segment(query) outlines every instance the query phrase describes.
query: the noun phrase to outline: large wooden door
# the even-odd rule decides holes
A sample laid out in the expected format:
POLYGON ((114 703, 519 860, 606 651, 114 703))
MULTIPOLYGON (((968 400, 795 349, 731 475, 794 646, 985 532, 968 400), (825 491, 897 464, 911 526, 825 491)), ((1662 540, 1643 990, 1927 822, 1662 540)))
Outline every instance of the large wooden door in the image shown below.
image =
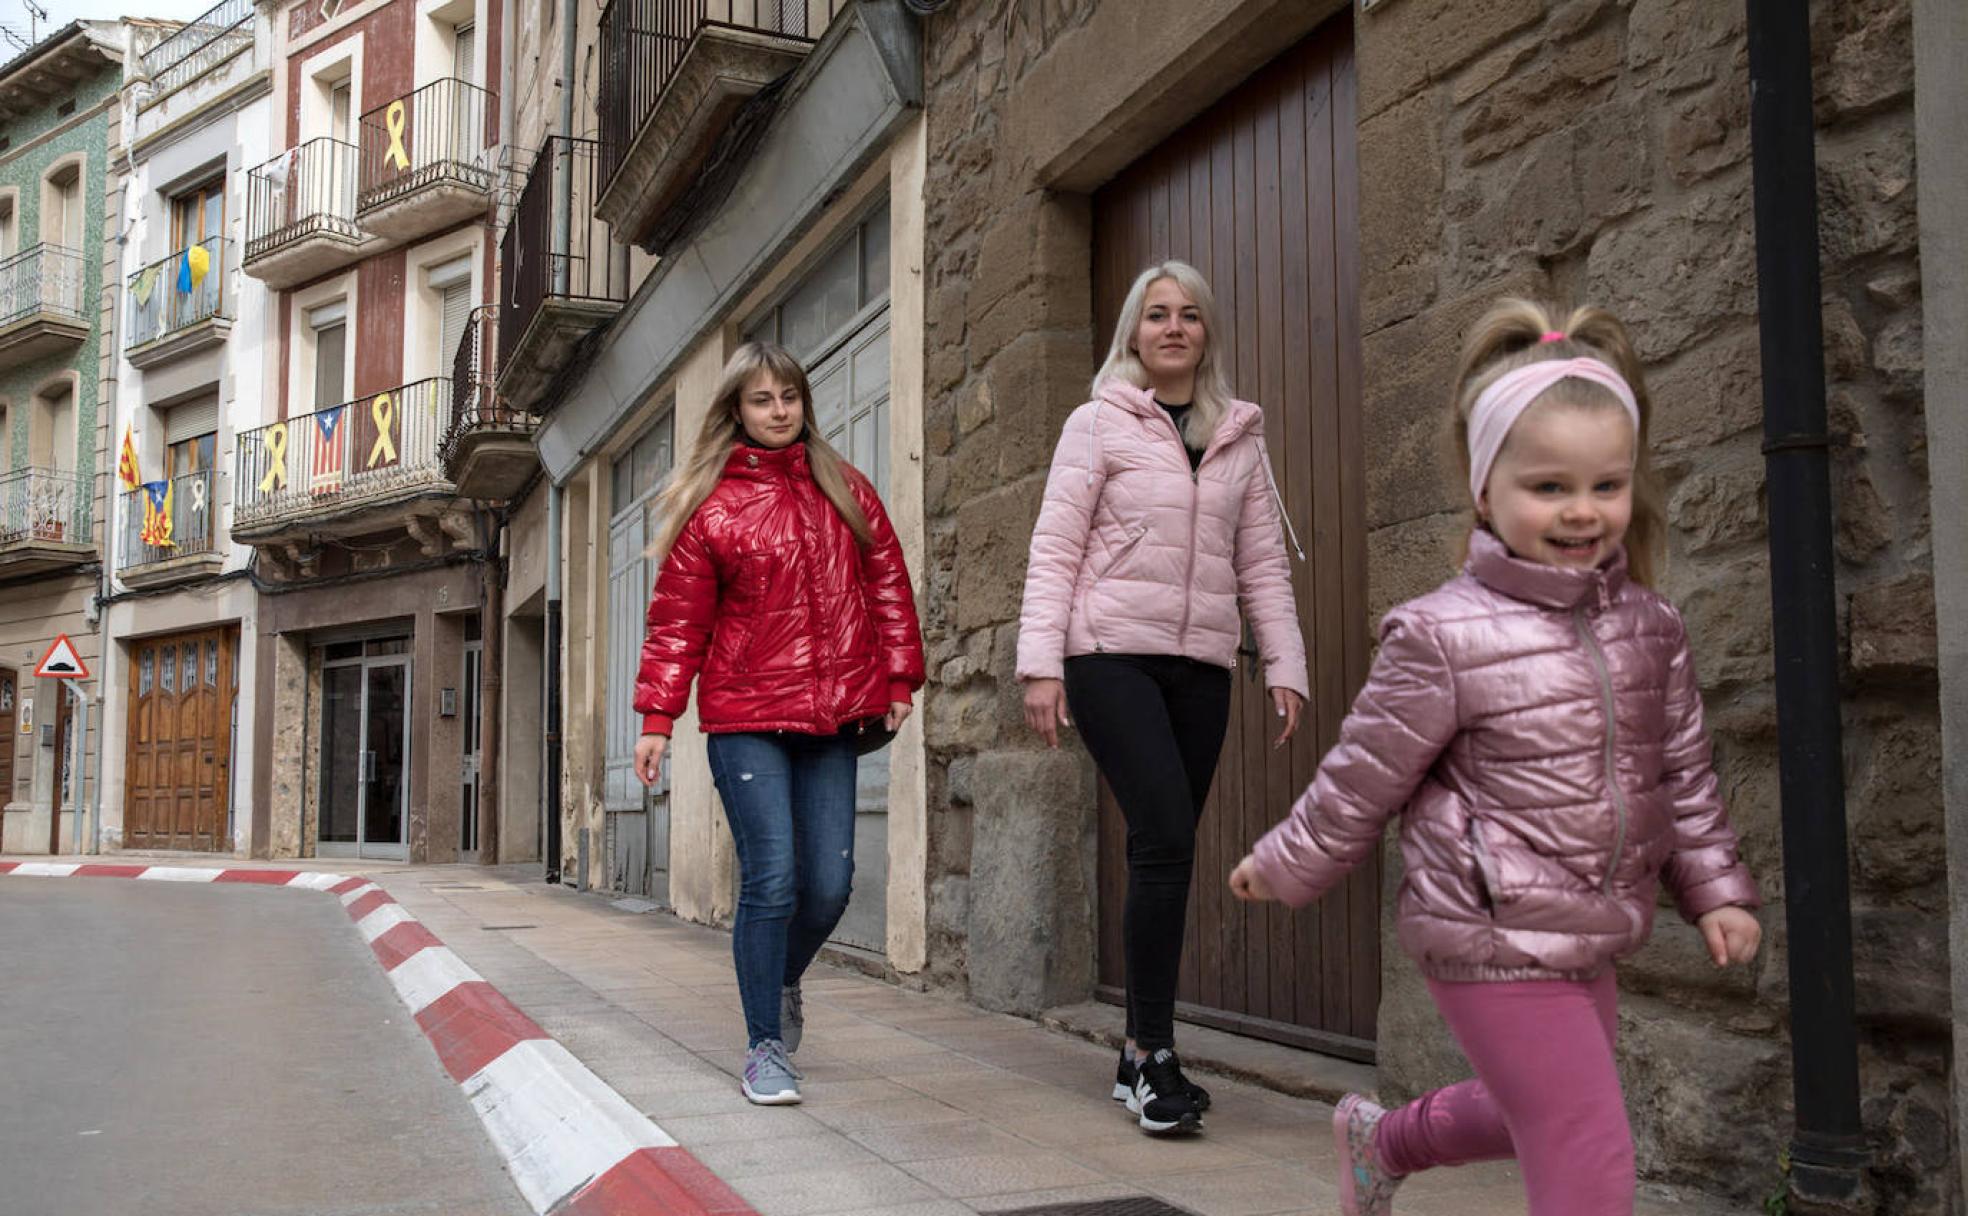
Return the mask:
POLYGON ((0 807, 14 799, 15 759, 17 746, 18 702, 19 690, 17 673, 12 668, 0 668, 0 807))
POLYGON ((233 629, 211 629, 132 642, 130 651, 124 843, 126 847, 228 852, 232 846, 227 832, 230 748, 236 636, 233 629))
MULTIPOLYGON (((1096 334, 1102 354, 1131 279, 1146 265, 1173 257, 1192 263, 1212 282, 1222 316, 1211 342, 1227 353, 1236 394, 1264 406, 1268 444, 1279 488, 1308 560, 1293 559, 1293 584, 1308 650, 1312 695, 1299 736, 1282 752, 1269 747, 1278 727, 1249 641, 1236 670, 1229 732, 1202 827, 1178 995, 1179 1017, 1361 1059, 1372 1059, 1379 990, 1378 863, 1368 862, 1319 904, 1301 911, 1239 904, 1226 890, 1226 874, 1308 783, 1365 674, 1368 656, 1361 459, 1354 79, 1351 22, 1342 16, 1285 54, 1100 190, 1094 199, 1096 334)), ((1109 1000, 1120 1000, 1124 978, 1120 919, 1126 884, 1122 820, 1103 782, 1100 818, 1100 991, 1109 1000)))

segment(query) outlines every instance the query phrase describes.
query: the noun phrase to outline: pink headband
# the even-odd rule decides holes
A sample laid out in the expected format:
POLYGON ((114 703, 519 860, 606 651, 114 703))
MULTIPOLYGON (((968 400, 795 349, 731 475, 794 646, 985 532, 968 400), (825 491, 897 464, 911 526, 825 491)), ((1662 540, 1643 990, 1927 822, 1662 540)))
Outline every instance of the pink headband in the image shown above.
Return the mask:
POLYGON ((1546 391, 1564 379, 1583 379, 1605 387, 1621 402, 1638 436, 1640 423, 1637 401, 1629 384, 1609 365, 1593 357, 1535 362, 1500 375, 1480 393, 1468 416, 1471 500, 1480 502, 1492 467, 1509 432, 1523 412, 1546 391))

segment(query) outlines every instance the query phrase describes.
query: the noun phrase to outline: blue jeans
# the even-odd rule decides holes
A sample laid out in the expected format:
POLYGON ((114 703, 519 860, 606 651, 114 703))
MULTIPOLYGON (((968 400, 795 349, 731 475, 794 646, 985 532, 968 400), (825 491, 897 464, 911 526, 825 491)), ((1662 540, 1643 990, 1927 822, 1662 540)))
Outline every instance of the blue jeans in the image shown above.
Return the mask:
POLYGON ((710 768, 734 836, 740 871, 740 890, 733 935, 734 958, 750 1046, 781 1037, 781 986, 796 985, 847 907, 852 882, 857 762, 852 742, 844 737, 775 733, 733 733, 708 736, 710 768))

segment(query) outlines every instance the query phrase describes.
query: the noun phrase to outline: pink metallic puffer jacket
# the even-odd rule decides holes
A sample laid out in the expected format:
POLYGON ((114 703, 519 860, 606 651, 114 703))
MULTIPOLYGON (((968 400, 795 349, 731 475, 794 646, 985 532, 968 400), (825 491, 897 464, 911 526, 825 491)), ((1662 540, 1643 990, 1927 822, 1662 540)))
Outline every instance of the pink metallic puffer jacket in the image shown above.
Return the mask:
POLYGON ((1683 621, 1666 599, 1626 579, 1624 555, 1597 571, 1566 570, 1516 559, 1490 532, 1477 532, 1463 575, 1387 614, 1372 673, 1308 790, 1254 849, 1257 867, 1275 894, 1294 906, 1312 902, 1370 853, 1389 817, 1400 811, 1405 873, 1399 895, 1399 938, 1425 973, 1440 980, 1585 979, 1645 944, 1663 877, 1689 921, 1722 905, 1758 906, 1756 885, 1741 862, 1717 787, 1683 621))
POLYGON ((1249 402, 1232 402, 1194 474, 1174 423, 1147 390, 1108 380, 1095 398, 1070 415, 1057 446, 1031 545, 1019 632, 1017 674, 1021 679, 1061 677, 1064 657, 1098 652, 1181 656, 1233 668, 1240 637, 1239 604, 1248 618, 1265 663, 1265 684, 1309 695, 1304 644, 1294 601, 1281 523, 1262 437, 1263 410, 1249 402))

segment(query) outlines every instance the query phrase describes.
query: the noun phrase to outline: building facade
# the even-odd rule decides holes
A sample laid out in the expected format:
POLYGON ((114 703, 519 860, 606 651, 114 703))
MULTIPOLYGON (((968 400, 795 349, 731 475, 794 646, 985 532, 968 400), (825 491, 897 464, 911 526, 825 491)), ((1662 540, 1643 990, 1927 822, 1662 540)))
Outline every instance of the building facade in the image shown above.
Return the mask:
POLYGON ((121 74, 122 33, 113 22, 68 24, 0 68, 0 471, 0 744, 0 851, 44 853, 76 849, 90 834, 82 810, 96 797, 94 704, 101 672, 97 607, 105 518, 99 475, 105 426, 97 402, 113 291, 105 291, 103 181, 121 74), (36 664, 60 634, 67 634, 94 679, 80 681, 34 678, 36 664))
POLYGON ((232 0, 175 29, 130 22, 123 94, 112 139, 108 205, 118 303, 103 388, 109 451, 105 554, 103 726, 109 745, 102 760, 103 848, 242 853, 248 849, 256 752, 240 741, 257 717, 257 647, 241 644, 256 634, 258 597, 250 577, 252 549, 232 542, 237 437, 259 425, 270 298, 264 284, 241 273, 247 170, 267 160, 273 121, 271 27, 244 0, 232 0))
POLYGON ((266 291, 264 357, 232 455, 231 541, 248 550, 259 594, 249 646, 255 713, 240 745, 254 755, 246 846, 258 856, 349 856, 421 861, 475 859, 500 826, 478 795, 484 680, 481 606, 496 565, 499 499, 455 482, 447 459, 460 432, 495 423, 454 392, 454 353, 494 290, 493 220, 501 160, 499 84, 503 6, 483 0, 438 4, 393 0, 379 4, 292 3, 261 8, 270 26, 272 117, 269 158, 245 171, 242 270, 266 291))

